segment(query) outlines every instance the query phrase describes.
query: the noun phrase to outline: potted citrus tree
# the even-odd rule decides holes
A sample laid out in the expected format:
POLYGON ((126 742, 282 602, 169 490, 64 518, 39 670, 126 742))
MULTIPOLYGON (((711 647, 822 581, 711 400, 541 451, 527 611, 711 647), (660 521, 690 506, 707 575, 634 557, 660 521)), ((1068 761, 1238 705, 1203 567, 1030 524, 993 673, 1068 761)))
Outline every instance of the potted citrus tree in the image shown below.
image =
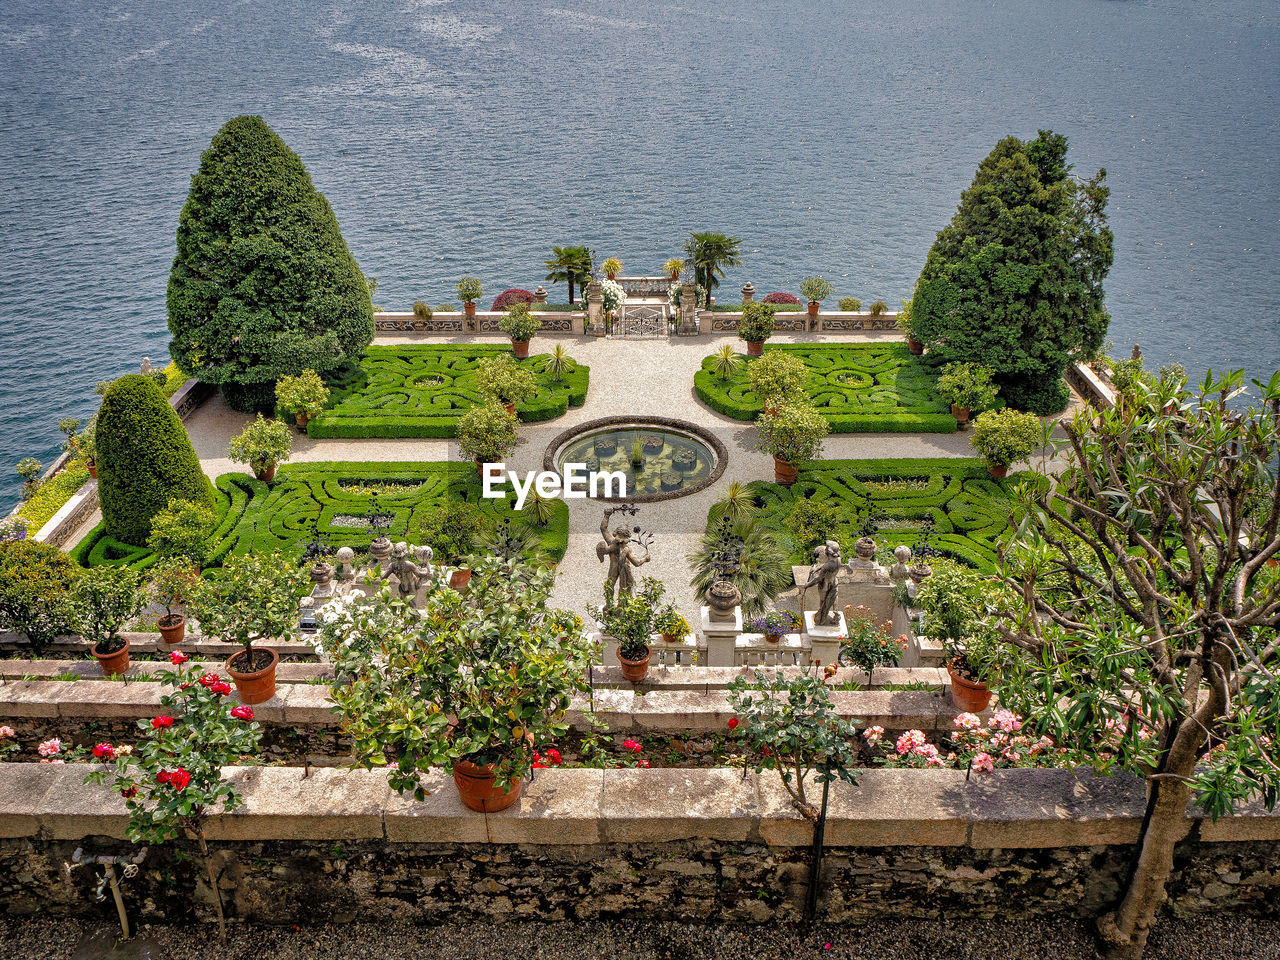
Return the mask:
POLYGON ((481 395, 504 406, 514 417, 516 404, 524 403, 533 397, 537 390, 537 380, 528 366, 516 363, 510 355, 503 354, 483 359, 477 363, 475 374, 481 395))
POLYGON ((789 486, 797 481, 799 463, 816 457, 830 429, 829 422, 809 403, 791 401, 778 404, 774 410, 763 412, 757 420, 759 434, 758 449, 773 456, 775 465, 775 482, 789 486))
MULTIPOLYGON (((569 730, 565 714, 574 695, 586 691, 590 651, 582 633, 566 628, 574 616, 547 607, 554 576, 551 570, 509 559, 487 558, 477 563, 466 598, 447 590, 428 590, 419 617, 402 617, 379 632, 378 665, 356 670, 354 680, 331 691, 344 730, 351 737, 356 762, 366 767, 383 766, 392 758, 388 780, 393 789, 421 800, 429 792, 422 778, 441 766, 450 771, 462 801, 470 809, 487 812, 502 810, 516 801, 532 765, 535 745, 553 742, 569 730)), ((371 601, 374 607, 397 603, 386 594, 371 601)))
POLYGON ((191 600, 190 607, 206 636, 215 636, 240 645, 243 649, 229 657, 225 664, 244 704, 256 704, 274 696, 278 653, 266 644, 291 638, 298 622, 299 600, 310 584, 309 576, 280 551, 269 553, 254 553, 229 557, 216 580, 202 581, 191 600))
POLYGON ((229 454, 232 461, 248 464, 258 480, 270 483, 274 478, 278 465, 290 458, 292 439, 288 426, 281 421, 264 419, 260 412, 255 421, 249 423, 241 434, 231 440, 229 454))
POLYGON ((522 302, 517 302, 510 305, 499 324, 499 329, 510 337, 515 358, 526 359, 529 354, 529 343, 533 336, 541 329, 542 321, 530 311, 529 304, 522 302))
POLYGON ((916 601, 922 611, 919 629, 920 634, 940 642, 946 653, 953 705, 966 712, 979 713, 989 705, 992 694, 987 682, 987 653, 990 647, 989 634, 983 624, 988 586, 981 574, 953 561, 938 561, 931 576, 918 585, 916 601))
POLYGON ((807 307, 810 318, 816 318, 822 302, 830 298, 833 293, 832 285, 822 277, 810 277, 801 281, 799 288, 802 296, 807 302, 807 307))
POLYGON ((463 302, 465 315, 469 325, 473 323, 476 311, 476 303, 483 295, 483 290, 480 280, 474 277, 463 276, 458 283, 456 290, 458 298, 463 302))
POLYGON ((668 609, 662 602, 665 589, 661 582, 653 578, 645 578, 639 590, 630 594, 623 593, 615 600, 608 584, 605 588, 605 603, 591 611, 605 636, 617 641, 617 655, 625 678, 632 683, 639 683, 646 677, 651 659, 650 639, 658 629, 658 620, 665 617, 668 609))
POLYGON ((1038 448, 1041 438, 1040 420, 1033 414, 1006 409, 988 410, 979 415, 974 422, 974 432, 970 442, 974 449, 985 458, 992 477, 999 479, 1005 477, 1011 464, 1026 459, 1038 448))
POLYGON ((808 367, 800 358, 789 352, 776 350, 750 363, 747 369, 747 378, 752 390, 760 400, 765 410, 773 410, 788 397, 802 395, 809 373, 808 367))
POLYGON ((515 447, 518 441, 518 419, 510 410, 495 401, 471 408, 458 421, 458 436, 461 449, 464 455, 475 462, 478 471, 483 474, 483 464, 502 462, 509 451, 515 447))
POLYGON ((991 368, 977 364, 953 362, 943 366, 936 388, 939 395, 950 404, 952 414, 962 426, 968 421, 972 412, 984 410, 994 402, 998 388, 991 382, 994 372, 991 368))
POLYGON ((93 644, 91 652, 107 676, 124 674, 128 669, 130 660, 130 640, 118 635, 128 621, 138 616, 145 609, 147 598, 140 589, 141 579, 137 572, 122 566, 100 566, 84 570, 77 579, 71 593, 72 610, 82 636, 93 644))
POLYGON ((738 325, 738 337, 747 343, 749 357, 762 357, 764 341, 773 335, 775 324, 775 305, 761 302, 753 302, 744 305, 741 318, 738 325))
POLYGON ((329 391, 321 378, 315 371, 306 370, 295 376, 285 376, 278 381, 276 387, 277 409, 284 415, 293 416, 300 430, 305 430, 309 420, 318 416, 324 409, 329 397, 329 391))
POLYGON ((185 557, 173 556, 158 561, 150 570, 149 588, 155 601, 165 607, 165 614, 158 617, 156 623, 163 641, 170 644, 180 643, 184 639, 186 616, 173 608, 185 606, 190 600, 200 582, 200 570, 185 557))

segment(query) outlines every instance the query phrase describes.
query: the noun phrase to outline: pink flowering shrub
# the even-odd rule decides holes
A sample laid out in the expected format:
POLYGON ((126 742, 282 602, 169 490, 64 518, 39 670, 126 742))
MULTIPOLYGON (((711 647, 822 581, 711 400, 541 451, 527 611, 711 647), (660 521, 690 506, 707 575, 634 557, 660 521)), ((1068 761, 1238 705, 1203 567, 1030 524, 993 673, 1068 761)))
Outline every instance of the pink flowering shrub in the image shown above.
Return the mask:
POLYGON ((496 312, 504 311, 514 303, 525 303, 530 304, 536 301, 535 294, 526 289, 516 288, 510 288, 500 293, 492 303, 491 311, 496 312))
POLYGON ((763 297, 761 302, 769 304, 782 304, 801 305, 802 301, 797 297, 789 293, 781 292, 773 292, 763 297))

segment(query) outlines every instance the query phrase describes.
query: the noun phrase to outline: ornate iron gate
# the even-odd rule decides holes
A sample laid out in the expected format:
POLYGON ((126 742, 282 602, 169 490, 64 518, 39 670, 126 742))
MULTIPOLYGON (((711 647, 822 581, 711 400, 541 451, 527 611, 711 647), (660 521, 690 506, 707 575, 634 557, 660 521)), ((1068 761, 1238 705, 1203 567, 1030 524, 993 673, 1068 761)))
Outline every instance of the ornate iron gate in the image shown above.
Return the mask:
POLYGON ((653 305, 624 305, 619 309, 619 315, 613 325, 612 336, 619 338, 643 339, 664 337, 668 335, 668 323, 665 307, 653 305))

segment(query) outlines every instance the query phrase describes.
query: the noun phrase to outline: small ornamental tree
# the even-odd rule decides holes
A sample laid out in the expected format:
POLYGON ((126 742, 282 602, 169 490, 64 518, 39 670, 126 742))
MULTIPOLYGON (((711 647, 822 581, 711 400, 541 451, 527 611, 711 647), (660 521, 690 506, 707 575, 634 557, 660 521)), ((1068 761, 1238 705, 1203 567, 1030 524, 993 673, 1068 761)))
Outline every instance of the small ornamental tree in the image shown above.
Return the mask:
POLYGON ((791 800, 804 818, 816 822, 820 813, 809 797, 806 787, 838 780, 853 784, 857 782, 853 770, 857 757, 857 726, 839 716, 822 678, 805 672, 789 679, 776 670, 767 674, 757 669, 752 680, 739 676, 727 687, 735 717, 729 722, 731 738, 743 746, 748 764, 757 771, 775 770, 791 800))
POLYGON ((542 320, 532 313, 527 303, 517 302, 511 304, 502 318, 499 322, 499 329, 508 335, 513 342, 527 342, 533 338, 542 327, 542 320))
POLYGON ((209 507, 186 500, 175 499, 154 516, 147 546, 158 559, 179 558, 185 561, 188 565, 203 566, 212 549, 211 536, 217 523, 216 514, 209 507))
POLYGON ((180 618, 173 608, 183 607, 191 600, 201 582, 199 568, 183 556, 172 556, 158 561, 149 571, 148 587, 156 602, 165 607, 166 614, 157 620, 159 626, 169 627, 177 624, 180 618))
POLYGON ((738 337, 747 342, 763 342, 771 337, 775 328, 775 305, 770 303, 754 302, 743 305, 742 315, 737 328, 738 337))
POLYGON ((995 400, 999 388, 991 383, 994 372, 991 368, 975 364, 952 362, 943 367, 936 388, 939 395, 951 405, 972 411, 980 411, 990 406, 995 400))
POLYGON ((871 689, 872 670, 877 667, 897 665, 908 642, 906 634, 894 635, 892 621, 877 622, 872 614, 863 606, 845 606, 847 633, 841 640, 839 659, 842 664, 849 664, 863 671, 867 679, 867 689, 871 689))
POLYGON ((141 546, 147 543, 154 516, 176 498, 212 509, 215 503, 212 485, 204 473, 181 420, 154 381, 143 375, 128 375, 113 381, 105 395, 97 417, 95 445, 101 510, 108 535, 125 543, 141 546))
POLYGON ((26 634, 35 656, 40 656, 52 640, 75 629, 75 613, 70 601, 70 593, 81 570, 69 555, 50 545, 23 539, 12 541, 0 541, 0 629, 26 634))
POLYGON ((1013 406, 1043 415, 1060 412, 1069 400, 1062 373, 1075 354, 1094 355, 1103 344, 1109 322, 1102 285, 1113 259, 1113 236, 1106 224, 1107 189, 1104 169, 1088 181, 1069 175, 1066 138, 1043 130, 1035 140, 1024 142, 1011 136, 1001 140, 981 164, 970 187, 962 193, 957 213, 933 243, 911 300, 910 334, 927 347, 934 362, 969 361, 994 368, 1001 394, 1013 406))
POLYGON ((457 295, 464 304, 471 304, 479 300, 483 295, 482 284, 478 278, 465 276, 459 280, 456 290, 457 295))
POLYGON ((276 395, 277 409, 283 414, 296 417, 300 425, 304 425, 307 420, 318 416, 324 410, 329 398, 329 390, 319 375, 313 370, 305 370, 296 375, 283 377, 276 383, 276 395))
POLYGON ((477 363, 475 374, 481 395, 504 405, 525 403, 533 397, 537 390, 537 381, 530 367, 517 363, 508 353, 482 359, 477 363))
POLYGON ((1119 902, 1098 923, 1111 960, 1131 960, 1141 956, 1172 871, 1175 845, 1185 834, 1190 800, 1214 818, 1230 814, 1237 802, 1254 801, 1273 809, 1280 794, 1280 576, 1271 564, 1280 554, 1280 374, 1260 385, 1261 406, 1245 408, 1239 401, 1244 375, 1233 371, 1190 390, 1181 376, 1134 386, 1120 409, 1082 411, 1066 422, 1059 452, 1069 463, 1055 484, 1026 482, 1017 491, 1021 509, 1013 541, 1004 553, 1001 572, 1016 597, 993 621, 1013 655, 999 687, 1001 702, 1027 718, 1027 726, 1060 742, 1066 761, 1131 772, 1146 780, 1149 796, 1132 869, 1119 902))
POLYGON ((481 464, 501 462, 509 451, 515 447, 518 441, 518 418, 499 403, 489 403, 469 409, 458 421, 458 433, 460 448, 465 456, 481 464))
POLYGON ((747 378, 752 390, 766 407, 791 399, 797 399, 804 394, 804 387, 809 375, 809 369, 803 360, 793 354, 782 351, 771 351, 763 356, 750 362, 747 369, 747 378))
POLYGON ((245 674, 266 664, 255 665, 254 644, 288 640, 298 623, 298 601, 310 582, 306 572, 297 568, 286 554, 277 552, 232 556, 226 561, 218 578, 201 582, 191 600, 190 606, 205 635, 241 645, 244 649, 227 662, 232 668, 245 674))
POLYGON ((72 607, 82 636, 93 644, 93 649, 100 654, 110 654, 122 648, 126 641, 118 635, 128 621, 138 616, 146 608, 147 598, 141 590, 141 577, 136 571, 124 566, 100 566, 81 571, 71 592, 72 607))
POLYGON ((815 407, 808 403, 790 402, 778 404, 774 410, 765 410, 757 420, 759 434, 758 449, 791 464, 797 464, 815 458, 821 450, 822 442, 830 430, 829 423, 815 407))
POLYGON ((810 303, 822 303, 831 297, 834 291, 830 282, 819 276, 803 279, 799 286, 802 297, 810 303))
POLYGON ((229 457, 234 461, 248 464, 258 480, 269 481, 273 478, 277 466, 289 458, 291 452, 292 436, 287 425, 281 421, 264 419, 259 413, 254 421, 249 423, 241 434, 230 440, 229 457))
POLYGON ((1042 436, 1039 421, 1033 414, 1004 409, 985 411, 974 420, 974 434, 971 440, 972 447, 985 458, 990 466, 1005 468, 1028 457, 1039 447, 1042 436))
POLYGON ((127 836, 135 843, 158 844, 182 837, 196 842, 217 910, 220 938, 225 944, 226 930, 217 872, 205 836, 205 822, 211 814, 233 812, 242 802, 225 768, 258 757, 261 733, 250 706, 233 706, 225 700, 232 687, 215 674, 200 675, 180 650, 169 655, 177 669, 160 672, 162 686, 175 688, 161 697, 162 713, 153 719, 137 721, 142 738, 129 752, 105 742, 93 750, 104 766, 86 776, 85 783, 109 784, 124 797, 129 817, 127 836))

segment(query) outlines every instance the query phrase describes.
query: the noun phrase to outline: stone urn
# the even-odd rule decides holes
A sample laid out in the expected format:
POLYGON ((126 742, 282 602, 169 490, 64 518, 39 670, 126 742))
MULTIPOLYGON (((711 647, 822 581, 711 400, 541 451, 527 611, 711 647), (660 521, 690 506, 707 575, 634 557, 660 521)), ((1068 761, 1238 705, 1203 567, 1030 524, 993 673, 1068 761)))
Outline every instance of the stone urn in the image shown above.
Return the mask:
POLYGON ((932 570, 930 566, 924 563, 912 564, 908 569, 909 578, 918 585, 921 584, 932 575, 932 570))
POLYGON ((730 582, 724 579, 715 581, 707 591, 706 598, 709 609, 708 618, 714 622, 723 622, 735 620, 734 610, 741 602, 742 596, 740 590, 730 582))
POLYGON ((369 552, 372 566, 381 566, 390 556, 392 549, 392 542, 385 536, 379 536, 371 542, 369 552))
POLYGON ((870 563, 874 561, 876 550, 876 542, 869 536, 860 537, 855 543, 854 550, 857 558, 865 563, 870 563))

